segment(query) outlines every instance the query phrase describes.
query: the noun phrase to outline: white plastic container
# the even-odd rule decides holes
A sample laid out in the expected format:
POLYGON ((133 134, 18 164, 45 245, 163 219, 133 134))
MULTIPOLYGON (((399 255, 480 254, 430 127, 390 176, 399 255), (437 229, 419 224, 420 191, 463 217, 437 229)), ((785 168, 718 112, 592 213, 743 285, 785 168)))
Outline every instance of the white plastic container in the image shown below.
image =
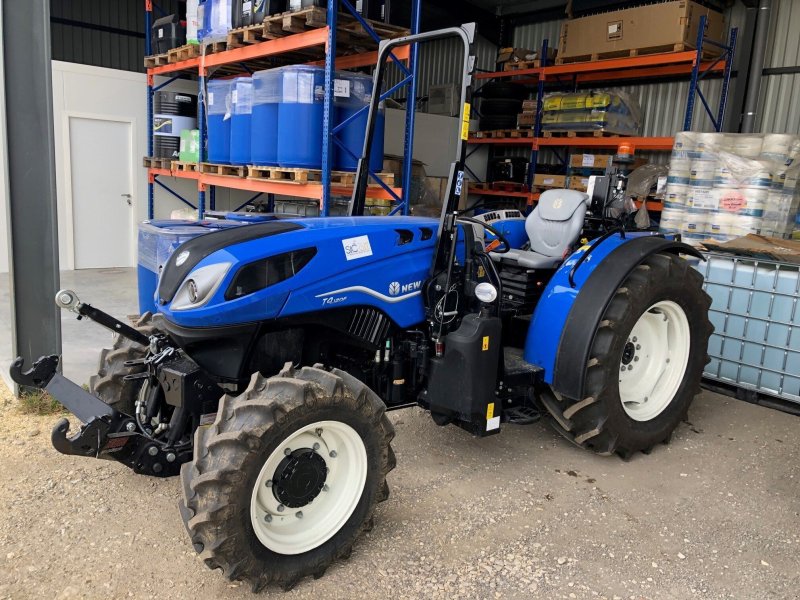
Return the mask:
POLYGON ((685 217, 685 210, 666 208, 666 207, 661 211, 659 231, 662 233, 673 234, 680 233, 685 217))

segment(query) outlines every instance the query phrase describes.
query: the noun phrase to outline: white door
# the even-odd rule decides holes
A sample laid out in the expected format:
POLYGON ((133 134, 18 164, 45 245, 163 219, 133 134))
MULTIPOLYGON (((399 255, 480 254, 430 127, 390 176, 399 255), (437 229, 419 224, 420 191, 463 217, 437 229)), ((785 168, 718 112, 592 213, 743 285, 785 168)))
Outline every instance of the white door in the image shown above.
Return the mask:
POLYGON ((69 130, 71 189, 73 223, 74 263, 75 269, 122 267, 134 266, 133 253, 134 212, 133 199, 134 188, 131 178, 131 123, 79 117, 70 117, 69 130))

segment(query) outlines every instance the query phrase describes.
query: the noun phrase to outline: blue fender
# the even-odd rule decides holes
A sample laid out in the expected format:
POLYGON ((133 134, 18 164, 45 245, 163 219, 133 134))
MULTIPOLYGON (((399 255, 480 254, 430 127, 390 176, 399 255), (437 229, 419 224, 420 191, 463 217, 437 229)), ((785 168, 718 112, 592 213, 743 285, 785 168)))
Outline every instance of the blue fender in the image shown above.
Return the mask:
POLYGON ((662 252, 688 254, 702 258, 699 252, 690 246, 647 232, 626 232, 624 237, 618 233, 584 246, 571 255, 550 280, 535 310, 527 335, 524 353, 524 360, 543 369, 543 379, 561 394, 574 399, 582 399, 588 355, 598 326, 607 306, 617 289, 637 265, 653 254, 662 252))

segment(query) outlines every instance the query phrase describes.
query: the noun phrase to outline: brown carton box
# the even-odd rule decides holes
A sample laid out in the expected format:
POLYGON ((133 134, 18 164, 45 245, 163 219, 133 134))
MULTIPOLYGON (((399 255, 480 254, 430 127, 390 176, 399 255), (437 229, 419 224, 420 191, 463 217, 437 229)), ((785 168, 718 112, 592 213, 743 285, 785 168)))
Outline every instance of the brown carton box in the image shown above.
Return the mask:
POLYGON ((533 185, 536 187, 551 188, 562 188, 566 187, 566 176, 561 175, 543 174, 535 174, 533 181, 533 185))
POLYGON ((535 126, 536 113, 520 113, 517 118, 517 128, 529 128, 535 126))
MULTIPOLYGON (((724 39, 724 20, 722 14, 689 0, 681 0, 643 6, 567 20, 562 25, 558 55, 561 59, 578 57, 607 58, 615 56, 628 56, 632 50, 643 49, 669 51, 695 47, 700 17, 706 15, 708 25, 706 36, 721 43, 724 39)), ((706 54, 720 54, 720 49, 709 44, 703 46, 706 54)))
POLYGON ((589 181, 589 177, 579 176, 574 175, 569 177, 569 189, 586 192, 587 190, 589 181))
POLYGON ((570 168, 607 169, 612 167, 613 155, 597 154, 572 154, 570 157, 570 168))

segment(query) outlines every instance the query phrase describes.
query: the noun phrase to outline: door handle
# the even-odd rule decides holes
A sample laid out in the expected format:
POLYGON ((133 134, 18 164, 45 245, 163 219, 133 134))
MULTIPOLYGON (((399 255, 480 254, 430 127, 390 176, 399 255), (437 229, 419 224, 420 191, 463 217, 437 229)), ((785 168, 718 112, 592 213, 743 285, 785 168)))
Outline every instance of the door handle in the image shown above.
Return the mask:
POLYGON ((125 194, 121 194, 121 197, 126 198, 126 201, 129 206, 133 205, 132 204, 132 195, 127 193, 123 193, 125 194))

